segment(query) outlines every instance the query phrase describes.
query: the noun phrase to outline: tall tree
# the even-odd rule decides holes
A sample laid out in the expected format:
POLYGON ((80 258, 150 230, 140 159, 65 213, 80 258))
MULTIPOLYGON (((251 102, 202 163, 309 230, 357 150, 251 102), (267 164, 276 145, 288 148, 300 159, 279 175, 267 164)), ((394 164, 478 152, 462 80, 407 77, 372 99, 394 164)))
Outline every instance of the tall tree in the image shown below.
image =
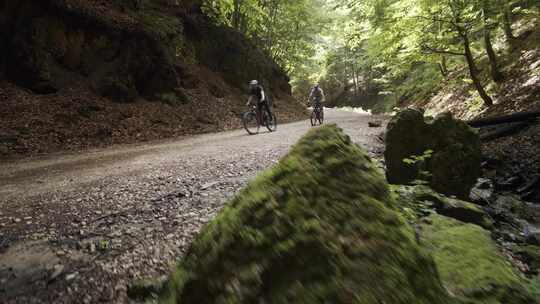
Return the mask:
POLYGON ((491 38, 491 32, 494 27, 490 17, 494 15, 492 12, 493 10, 488 0, 482 0, 483 30, 484 43, 490 64, 490 70, 492 79, 496 82, 500 82, 503 78, 503 76, 498 67, 497 57, 492 45, 491 38))
MULTIPOLYGON (((493 99, 486 93, 479 76, 479 71, 477 67, 471 45, 471 35, 475 30, 476 22, 482 11, 478 9, 478 3, 474 0, 443 0, 439 1, 427 0, 421 0, 423 11, 418 17, 427 22, 424 26, 428 28, 441 24, 446 27, 448 32, 452 35, 441 41, 440 37, 426 36, 429 39, 423 43, 424 50, 431 53, 446 54, 464 56, 468 67, 470 77, 479 95, 487 107, 493 105, 493 99), (460 41, 461 47, 455 44, 455 38, 460 41), (436 46, 430 45, 432 41, 436 41, 436 46)), ((489 31, 483 35, 487 40, 486 48, 490 47, 493 54, 493 60, 495 58, 489 37, 489 31)), ((495 60, 495 67, 494 71, 498 71, 495 60)))

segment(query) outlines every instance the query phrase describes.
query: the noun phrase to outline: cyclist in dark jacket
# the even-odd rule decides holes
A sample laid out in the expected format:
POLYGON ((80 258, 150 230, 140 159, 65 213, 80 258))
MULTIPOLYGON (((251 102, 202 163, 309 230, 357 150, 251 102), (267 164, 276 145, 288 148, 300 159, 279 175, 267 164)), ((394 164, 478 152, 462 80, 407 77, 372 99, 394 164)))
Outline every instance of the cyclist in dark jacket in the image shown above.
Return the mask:
POLYGON ((268 104, 268 100, 265 94, 264 89, 258 82, 257 80, 253 80, 250 82, 249 89, 249 99, 246 105, 248 106, 256 102, 258 113, 262 113, 263 107, 266 112, 267 112, 268 116, 266 116, 270 119, 272 119, 272 115, 268 104))
POLYGON ((325 97, 324 92, 318 83, 312 89, 310 92, 308 99, 310 103, 312 103, 313 108, 314 107, 321 107, 323 102, 325 101, 325 97))

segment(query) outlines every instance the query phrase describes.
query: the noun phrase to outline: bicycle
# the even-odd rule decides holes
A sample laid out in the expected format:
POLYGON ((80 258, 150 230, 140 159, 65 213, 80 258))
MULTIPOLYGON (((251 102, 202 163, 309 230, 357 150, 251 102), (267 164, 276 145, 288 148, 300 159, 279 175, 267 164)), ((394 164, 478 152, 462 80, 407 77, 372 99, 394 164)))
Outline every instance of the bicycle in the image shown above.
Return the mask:
POLYGON ((322 125, 324 120, 324 111, 322 105, 319 103, 315 105, 311 114, 310 121, 311 119, 311 125, 313 126, 317 125, 317 121, 319 124, 320 125, 322 125))
POLYGON ((243 114, 242 119, 245 130, 251 135, 258 134, 260 127, 264 125, 270 133, 276 131, 277 127, 277 119, 275 114, 270 110, 271 119, 269 119, 267 111, 263 110, 259 113, 257 105, 251 104, 249 110, 243 114))

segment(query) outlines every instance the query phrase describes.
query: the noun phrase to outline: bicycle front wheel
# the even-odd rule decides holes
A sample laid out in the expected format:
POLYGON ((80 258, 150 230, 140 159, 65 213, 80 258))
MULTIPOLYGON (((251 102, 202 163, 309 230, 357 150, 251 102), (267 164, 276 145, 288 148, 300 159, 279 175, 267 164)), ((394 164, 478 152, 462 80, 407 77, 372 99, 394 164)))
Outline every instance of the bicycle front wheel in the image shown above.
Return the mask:
POLYGON ((273 112, 271 118, 271 119, 266 118, 266 128, 271 132, 272 132, 276 131, 277 127, 277 118, 275 114, 273 112))
POLYGON ((320 124, 322 125, 324 121, 324 111, 321 109, 319 113, 319 115, 318 119, 320 124))
POLYGON ((250 111, 243 114, 242 121, 243 119, 243 125, 248 134, 253 135, 258 133, 259 131, 259 126, 256 115, 255 113, 250 111))
POLYGON ((317 122, 317 116, 315 111, 312 111, 310 119, 311 125, 311 126, 315 126, 317 122))

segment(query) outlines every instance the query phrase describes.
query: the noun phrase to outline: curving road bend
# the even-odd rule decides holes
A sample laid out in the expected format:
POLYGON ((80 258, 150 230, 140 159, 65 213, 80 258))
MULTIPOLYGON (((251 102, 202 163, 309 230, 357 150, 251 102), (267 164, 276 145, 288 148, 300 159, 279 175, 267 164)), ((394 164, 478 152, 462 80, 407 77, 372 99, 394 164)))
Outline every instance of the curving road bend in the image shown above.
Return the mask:
MULTIPOLYGON (((32 159, 0 163, 0 299, 8 303, 128 303, 126 290, 129 283, 141 278, 156 278, 167 274, 203 225, 214 217, 226 201, 260 172, 278 161, 301 136, 311 128, 307 120, 278 126, 277 132, 248 136, 244 130, 239 130, 137 145, 119 146, 76 154, 60 154, 32 159)), ((368 121, 379 120, 385 122, 385 118, 335 110, 326 110, 327 123, 337 123, 355 141, 375 156, 380 154, 383 146, 377 138, 383 128, 368 128, 368 121)))

